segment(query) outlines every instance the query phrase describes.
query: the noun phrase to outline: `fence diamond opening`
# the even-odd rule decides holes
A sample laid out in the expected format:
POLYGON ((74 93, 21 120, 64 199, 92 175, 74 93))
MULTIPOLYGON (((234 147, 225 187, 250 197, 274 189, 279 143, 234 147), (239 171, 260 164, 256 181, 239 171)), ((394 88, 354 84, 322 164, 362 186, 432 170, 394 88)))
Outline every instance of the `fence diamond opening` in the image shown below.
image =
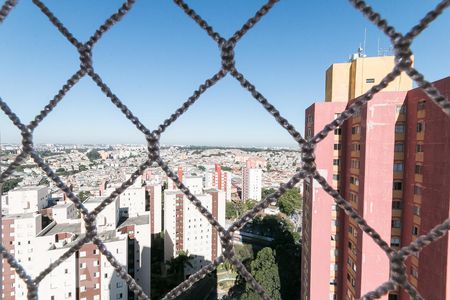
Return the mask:
MULTIPOLYGON (((55 15, 39 0, 32 1, 50 21, 79 52, 80 69, 70 77, 54 97, 28 125, 23 124, 18 117, 8 106, 4 100, 0 98, 0 108, 21 132, 22 138, 22 151, 0 176, 0 183, 5 181, 28 155, 67 196, 73 202, 85 221, 86 236, 68 250, 57 260, 51 264, 34 279, 27 272, 4 247, 0 245, 1 254, 26 284, 28 291, 28 299, 37 299, 39 283, 54 269, 88 242, 93 242, 139 299, 149 299, 142 289, 108 250, 97 234, 96 223, 96 216, 120 194, 132 184, 145 169, 156 163, 217 230, 220 235, 223 251, 220 256, 169 292, 163 299, 173 299, 184 292, 226 260, 232 263, 240 274, 264 300, 270 298, 241 262, 234 256, 232 234, 272 202, 276 202, 282 194, 307 176, 314 178, 345 212, 350 217, 354 219, 362 230, 369 235, 386 254, 390 261, 390 278, 375 289, 366 293, 362 299, 376 299, 399 287, 404 288, 412 299, 423 299, 417 290, 408 282, 404 263, 406 258, 445 235, 450 228, 450 218, 435 227, 425 235, 419 237, 409 245, 397 250, 392 249, 380 236, 336 190, 332 188, 316 169, 314 152, 315 146, 337 127, 354 114, 357 109, 365 103, 403 72, 413 79, 446 114, 450 117, 450 102, 412 66, 412 51, 410 47, 415 38, 450 5, 450 0, 443 0, 406 34, 400 33, 368 5, 363 0, 350 0, 350 3, 390 38, 395 54, 395 67, 380 82, 358 98, 337 118, 324 127, 320 132, 306 141, 302 136, 256 88, 237 68, 234 61, 234 48, 239 41, 279 0, 270 0, 264 5, 237 31, 226 40, 182 0, 173 0, 177 5, 204 30, 217 44, 221 51, 221 69, 206 81, 167 119, 156 130, 150 131, 141 122, 113 92, 110 88, 95 71, 92 62, 92 49, 107 31, 124 17, 133 7, 135 0, 128 0, 94 32, 87 42, 79 42, 55 15), (178 178, 160 156, 159 140, 162 133, 196 102, 204 92, 228 74, 235 78, 275 119, 284 128, 300 146, 303 166, 288 182, 280 186, 278 190, 264 199, 230 226, 228 230, 216 221, 212 215, 178 178), (43 160, 36 152, 33 143, 33 131, 39 124, 58 104, 72 87, 82 78, 89 76, 113 104, 145 135, 148 145, 148 159, 117 189, 92 211, 88 211, 80 200, 43 160)), ((18 0, 6 0, 0 10, 0 25, 16 5, 18 0)))

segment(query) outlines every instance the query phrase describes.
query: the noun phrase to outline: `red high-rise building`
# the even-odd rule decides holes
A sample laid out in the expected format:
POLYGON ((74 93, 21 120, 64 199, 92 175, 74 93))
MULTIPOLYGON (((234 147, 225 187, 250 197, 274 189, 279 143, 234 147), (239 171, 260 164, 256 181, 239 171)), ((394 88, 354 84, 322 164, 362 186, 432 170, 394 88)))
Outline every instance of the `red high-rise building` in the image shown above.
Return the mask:
MULTIPOLYGON (((407 91, 383 91, 377 94, 339 128, 329 134, 316 148, 316 161, 318 171, 393 248, 405 246, 422 234, 426 233, 450 216, 450 119, 420 88, 407 91)), ((389 259, 368 235, 361 231, 355 221, 338 209, 331 196, 324 192, 319 184, 308 178, 304 182, 304 205, 302 263, 302 299, 355 299, 374 289, 389 279, 389 259)), ((450 241, 447 235, 440 240, 428 246, 421 252, 406 259, 407 278, 425 299, 450 299, 450 266, 449 259, 450 241)), ((315 103, 306 110, 305 125, 306 138, 312 137, 341 112, 352 103, 348 102, 332 102, 315 103)), ((433 83, 445 97, 450 98, 450 76, 433 83)), ((398 289, 381 298, 387 300, 410 299, 404 291, 398 289)))

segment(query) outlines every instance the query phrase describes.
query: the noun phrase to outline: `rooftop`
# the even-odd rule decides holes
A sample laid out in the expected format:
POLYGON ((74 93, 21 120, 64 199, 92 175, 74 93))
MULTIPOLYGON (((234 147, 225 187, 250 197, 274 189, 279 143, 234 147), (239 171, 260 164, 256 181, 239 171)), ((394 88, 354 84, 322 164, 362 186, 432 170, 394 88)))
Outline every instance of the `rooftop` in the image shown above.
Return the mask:
MULTIPOLYGON (((40 236, 49 236, 57 234, 66 232, 79 234, 80 232, 81 234, 81 224, 82 223, 79 222, 75 223, 63 223, 57 224, 55 223, 53 227, 46 231, 44 230, 38 235, 40 236)), ((48 225, 51 226, 51 225, 52 224, 48 225)))
POLYGON ((149 224, 149 215, 147 214, 143 214, 145 215, 139 215, 141 216, 127 218, 123 223, 118 226, 118 228, 119 228, 130 225, 142 225, 149 224))
POLYGON ((21 191, 37 191, 45 188, 46 189, 48 188, 45 186, 24 186, 22 187, 18 187, 11 191, 17 192, 16 191, 18 192, 21 191))

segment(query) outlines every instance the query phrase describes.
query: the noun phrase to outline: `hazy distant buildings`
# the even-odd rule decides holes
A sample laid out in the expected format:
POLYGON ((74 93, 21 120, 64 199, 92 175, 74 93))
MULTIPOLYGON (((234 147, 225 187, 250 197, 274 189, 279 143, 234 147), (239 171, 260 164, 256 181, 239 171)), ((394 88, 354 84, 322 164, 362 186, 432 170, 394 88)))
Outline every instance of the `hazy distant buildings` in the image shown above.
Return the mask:
MULTIPOLYGON (((442 154, 450 152, 450 119, 420 89, 411 90, 411 80, 403 73, 384 90, 376 95, 340 127, 326 137, 318 146, 315 153, 318 171, 359 213, 393 248, 404 246, 449 217, 449 173, 442 171, 450 165, 449 155, 442 154)), ((389 278, 389 261, 387 256, 372 240, 368 235, 362 232, 354 221, 336 207, 333 200, 317 182, 306 179, 304 183, 302 270, 302 299, 349 299, 360 298, 364 293, 374 289, 389 278)), ((349 63, 332 65, 327 71, 326 102, 313 104, 305 112, 305 134, 308 139, 318 132, 349 105, 358 96, 382 79, 394 67, 394 57, 357 57, 349 63)), ((449 257, 448 236, 426 247, 419 255, 408 258, 406 276, 425 299, 446 299, 450 297, 447 270, 448 265, 437 258, 449 257)), ((447 98, 450 94, 450 77, 434 83, 447 98)), ((381 299, 410 299, 404 292, 393 291, 381 299)))
POLYGON ((255 161, 251 159, 246 161, 246 166, 242 170, 242 200, 247 200, 252 199, 260 202, 262 194, 262 169, 258 168, 255 161))

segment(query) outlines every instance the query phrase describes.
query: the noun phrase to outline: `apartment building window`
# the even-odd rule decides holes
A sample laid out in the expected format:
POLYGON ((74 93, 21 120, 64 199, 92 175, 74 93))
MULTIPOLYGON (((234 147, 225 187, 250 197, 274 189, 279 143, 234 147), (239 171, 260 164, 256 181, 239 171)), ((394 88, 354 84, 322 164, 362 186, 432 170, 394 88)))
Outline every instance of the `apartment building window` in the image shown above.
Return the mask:
POLYGON ((80 280, 81 281, 86 280, 86 274, 80 274, 80 278, 79 276, 80 280))
POLYGON ((410 270, 412 276, 415 278, 418 278, 418 272, 416 268, 412 266, 411 268, 411 272, 410 270))
POLYGON ((400 238, 398 237, 392 237, 391 240, 391 244, 390 242, 391 247, 400 247, 400 238))
POLYGON ((394 151, 397 153, 401 153, 404 152, 404 144, 402 143, 395 143, 394 147, 394 151))
POLYGON ((353 112, 353 117, 359 117, 361 115, 361 111, 359 107, 357 109, 356 107, 354 114, 353 112))
POLYGON ((423 166, 418 164, 416 164, 415 167, 415 174, 422 174, 423 170, 423 166))
POLYGON ((405 124, 403 123, 397 123, 395 126, 395 133, 405 133, 405 124))
POLYGON ((412 235, 417 236, 419 231, 418 227, 417 226, 413 226, 412 229, 412 235))
POLYGON ((350 176, 350 183, 355 185, 359 185, 359 179, 355 176, 350 176))
POLYGON ((338 181, 339 181, 339 177, 340 179, 339 174, 333 174, 333 180, 338 181))
POLYGON ((418 111, 425 110, 425 106, 426 102, 425 100, 420 100, 422 101, 419 101, 417 105, 417 109, 418 111))
POLYGON ((418 132, 419 133, 424 131, 425 127, 425 125, 423 121, 418 121, 416 125, 416 132, 418 132))
POLYGON ((81 269, 86 268, 86 263, 80 263, 80 267, 81 269))
POLYGON ((358 151, 359 153, 360 149, 360 144, 358 143, 352 143, 351 147, 352 151, 358 151))
POLYGON ((334 234, 335 235, 331 235, 331 241, 337 241, 338 240, 338 236, 334 234))
POLYGON ((122 293, 118 293, 120 294, 116 294, 116 299, 122 299, 123 296, 122 293))
POLYGON ((417 216, 420 216, 420 207, 416 205, 413 205, 413 214, 417 216))
POLYGON ((333 165, 338 166, 340 165, 340 160, 338 159, 333 159, 333 165))
POLYGON ((402 181, 394 181, 393 184, 393 190, 396 191, 402 191, 403 185, 402 181))
POLYGON ((352 159, 351 162, 351 168, 358 169, 360 168, 360 163, 358 159, 352 159))
POLYGON ((375 79, 373 78, 367 78, 366 81, 366 83, 375 83, 375 79))
POLYGON ((397 200, 394 200, 392 203, 392 209, 401 209, 401 201, 397 200))
POLYGON ((347 259, 347 265, 351 267, 353 263, 353 261, 349 256, 347 259))
POLYGON ((399 219, 392 219, 391 223, 391 227, 394 228, 400 228, 401 226, 401 220, 399 219))
POLYGON ((406 106, 404 105, 397 105, 396 108, 396 112, 401 114, 405 114, 406 112, 406 106))
POLYGON ((418 186, 419 185, 414 185, 414 194, 417 195, 422 195, 422 187, 418 186))
POLYGON ((307 138, 312 137, 312 129, 308 127, 306 130, 306 136, 309 137, 307 138))
POLYGON ((339 126, 338 128, 334 129, 334 134, 337 135, 342 135, 342 130, 339 126))
POLYGON ((403 172, 403 163, 401 162, 394 162, 393 167, 393 171, 396 172, 403 172))
POLYGON ((348 248, 352 250, 354 249, 354 246, 352 242, 350 240, 348 243, 348 248))
POLYGON ((358 201, 358 194, 354 193, 355 192, 351 192, 349 193, 350 199, 351 201, 357 203, 358 201))
POLYGON ((388 299, 389 300, 398 300, 399 299, 397 294, 389 294, 388 299))
POLYGON ((335 271, 339 270, 338 269, 338 265, 334 263, 330 264, 330 270, 335 271))
POLYGON ((352 135, 355 135, 360 133, 360 126, 356 125, 357 126, 353 126, 352 129, 352 135))
POLYGON ((423 144, 416 144, 416 152, 419 153, 423 152, 423 144))
POLYGON ((334 144, 334 150, 341 150, 341 144, 334 144))

